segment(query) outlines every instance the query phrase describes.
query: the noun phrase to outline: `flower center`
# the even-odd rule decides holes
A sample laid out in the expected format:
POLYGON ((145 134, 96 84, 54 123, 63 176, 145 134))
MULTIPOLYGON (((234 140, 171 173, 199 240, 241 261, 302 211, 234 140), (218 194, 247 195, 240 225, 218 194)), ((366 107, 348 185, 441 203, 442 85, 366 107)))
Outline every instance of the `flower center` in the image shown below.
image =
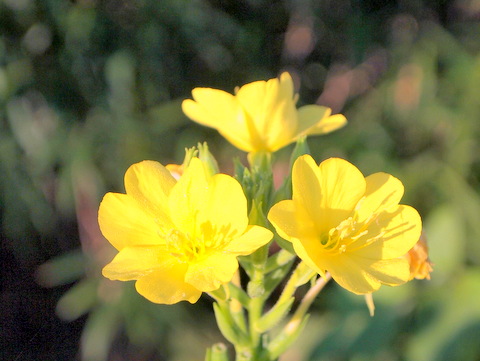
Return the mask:
POLYGON ((189 236, 177 229, 171 229, 166 236, 167 249, 171 254, 180 259, 184 261, 188 261, 198 257, 199 255, 204 254, 205 250, 205 244, 196 239, 189 236))
MULTIPOLYGON (((370 222, 364 222, 360 223, 356 221, 356 217, 354 216, 343 220, 337 227, 329 229, 328 233, 320 237, 320 241, 325 251, 335 253, 345 253, 355 242, 368 233, 367 227, 370 222)), ((377 217, 371 217, 372 219, 377 217)))
POLYGON ((165 236, 167 251, 169 252, 183 262, 190 262, 206 256, 214 250, 222 248, 229 239, 227 232, 217 232, 210 222, 205 222, 198 227, 194 227, 193 233, 184 232, 175 228, 170 229, 165 236))

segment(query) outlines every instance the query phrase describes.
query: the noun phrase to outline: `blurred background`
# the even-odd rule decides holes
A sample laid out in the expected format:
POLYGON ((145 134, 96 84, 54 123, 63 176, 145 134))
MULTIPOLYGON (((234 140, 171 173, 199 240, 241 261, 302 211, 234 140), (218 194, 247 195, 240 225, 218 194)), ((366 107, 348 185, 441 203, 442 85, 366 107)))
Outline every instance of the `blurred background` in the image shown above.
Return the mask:
MULTIPOLYGON (((246 157, 213 131, 188 121, 179 106, 197 85, 229 90, 251 81, 276 77, 282 70, 291 72, 300 96, 299 104, 318 103, 348 116, 348 126, 334 133, 307 141, 317 162, 331 156, 344 156, 367 174, 385 170, 404 181, 406 192, 403 202, 415 206, 422 214, 434 268, 431 281, 414 281, 397 288, 384 287, 375 294, 376 316, 370 319, 364 300, 331 283, 315 304, 307 329, 282 361, 402 360, 423 361, 480 360, 480 122, 480 0, 431 1, 409 0, 75 0, 0 0, 0 276, 0 359, 9 361, 44 360, 112 361, 203 360, 205 347, 222 340, 214 323, 210 301, 206 296, 196 305, 159 306, 148 302, 134 292, 133 283, 111 282, 101 277, 100 270, 116 253, 99 232, 96 216, 99 203, 106 191, 123 192, 123 175, 128 165, 147 158, 165 163, 182 163, 185 148, 206 140, 226 173, 232 169, 232 157, 246 157)), ((279 164, 290 154, 291 146, 277 154, 279 164)))

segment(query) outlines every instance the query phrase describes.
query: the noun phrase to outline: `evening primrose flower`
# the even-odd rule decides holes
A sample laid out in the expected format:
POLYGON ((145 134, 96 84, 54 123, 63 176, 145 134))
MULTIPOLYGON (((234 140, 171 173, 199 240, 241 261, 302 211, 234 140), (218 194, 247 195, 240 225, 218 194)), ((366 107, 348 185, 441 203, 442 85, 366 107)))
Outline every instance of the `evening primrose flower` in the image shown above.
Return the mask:
POLYGON ((107 193, 100 204, 99 222, 102 233, 119 252, 109 265, 104 266, 103 275, 109 279, 125 281, 136 280, 136 290, 153 303, 171 304, 184 300, 195 303, 203 292, 210 292, 229 282, 238 268, 237 256, 249 254, 270 241, 272 233, 263 227, 248 225, 247 201, 240 185, 234 178, 223 174, 209 175, 199 158, 193 158, 177 182, 167 169, 157 162, 145 161, 132 165, 125 174, 126 194, 107 193))
POLYGON ((394 286, 406 282, 410 277, 409 262, 404 256, 418 241, 421 231, 421 220, 417 211, 412 207, 398 204, 404 192, 402 182, 387 173, 375 173, 365 178, 355 166, 344 160, 336 158, 325 160, 319 165, 307 154, 297 159, 292 170, 293 199, 282 201, 273 206, 269 213, 268 218, 282 238, 292 242, 295 251, 306 264, 324 277, 327 271, 332 275, 333 279, 343 287, 356 294, 367 294, 376 290, 383 284, 394 286))
POLYGON ((194 100, 188 99, 183 101, 182 108, 185 114, 193 120, 203 125, 217 129, 228 141, 241 150, 248 152, 274 152, 306 135, 315 135, 329 133, 345 125, 347 120, 342 114, 331 115, 331 109, 323 106, 313 105, 307 105, 296 109, 296 103, 298 96, 294 94, 293 82, 290 74, 285 72, 281 74, 280 78, 274 78, 267 81, 257 81, 244 85, 237 90, 235 96, 221 90, 206 88, 196 88, 191 92, 194 100))

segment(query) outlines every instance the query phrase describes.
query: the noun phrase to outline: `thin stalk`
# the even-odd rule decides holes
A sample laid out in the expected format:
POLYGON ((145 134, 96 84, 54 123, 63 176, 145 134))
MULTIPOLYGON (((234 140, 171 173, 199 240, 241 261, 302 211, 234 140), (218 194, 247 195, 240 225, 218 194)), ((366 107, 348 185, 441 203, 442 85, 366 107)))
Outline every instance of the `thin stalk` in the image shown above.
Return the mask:
POLYGON ((290 320, 272 342, 268 346, 270 360, 275 360, 282 355, 285 350, 296 340, 304 328, 308 320, 309 316, 307 312, 313 301, 326 284, 331 278, 330 274, 327 273, 325 277, 319 278, 313 287, 311 287, 302 300, 299 306, 290 320))
POLYGON ((316 281, 315 285, 311 288, 309 290, 305 295, 295 312, 291 319, 288 323, 285 328, 287 331, 291 329, 296 329, 302 321, 304 317, 311 305, 314 300, 319 293, 325 286, 331 278, 331 275, 327 272, 325 277, 321 277, 316 281))

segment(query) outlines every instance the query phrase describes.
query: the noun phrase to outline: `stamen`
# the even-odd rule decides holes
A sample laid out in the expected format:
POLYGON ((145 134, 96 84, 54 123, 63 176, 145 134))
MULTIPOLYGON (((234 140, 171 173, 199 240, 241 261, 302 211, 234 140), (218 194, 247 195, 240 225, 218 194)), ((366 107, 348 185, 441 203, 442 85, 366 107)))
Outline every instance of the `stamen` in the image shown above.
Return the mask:
POLYGON ((368 228, 369 224, 378 219, 378 214, 371 214, 365 222, 357 223, 358 217, 356 212, 353 216, 342 221, 337 227, 330 229, 327 235, 320 237, 320 242, 323 247, 324 251, 334 253, 345 253, 347 250, 352 251, 365 247, 381 238, 384 234, 383 232, 362 243, 356 247, 354 246, 361 238, 366 236, 369 232, 368 228))

